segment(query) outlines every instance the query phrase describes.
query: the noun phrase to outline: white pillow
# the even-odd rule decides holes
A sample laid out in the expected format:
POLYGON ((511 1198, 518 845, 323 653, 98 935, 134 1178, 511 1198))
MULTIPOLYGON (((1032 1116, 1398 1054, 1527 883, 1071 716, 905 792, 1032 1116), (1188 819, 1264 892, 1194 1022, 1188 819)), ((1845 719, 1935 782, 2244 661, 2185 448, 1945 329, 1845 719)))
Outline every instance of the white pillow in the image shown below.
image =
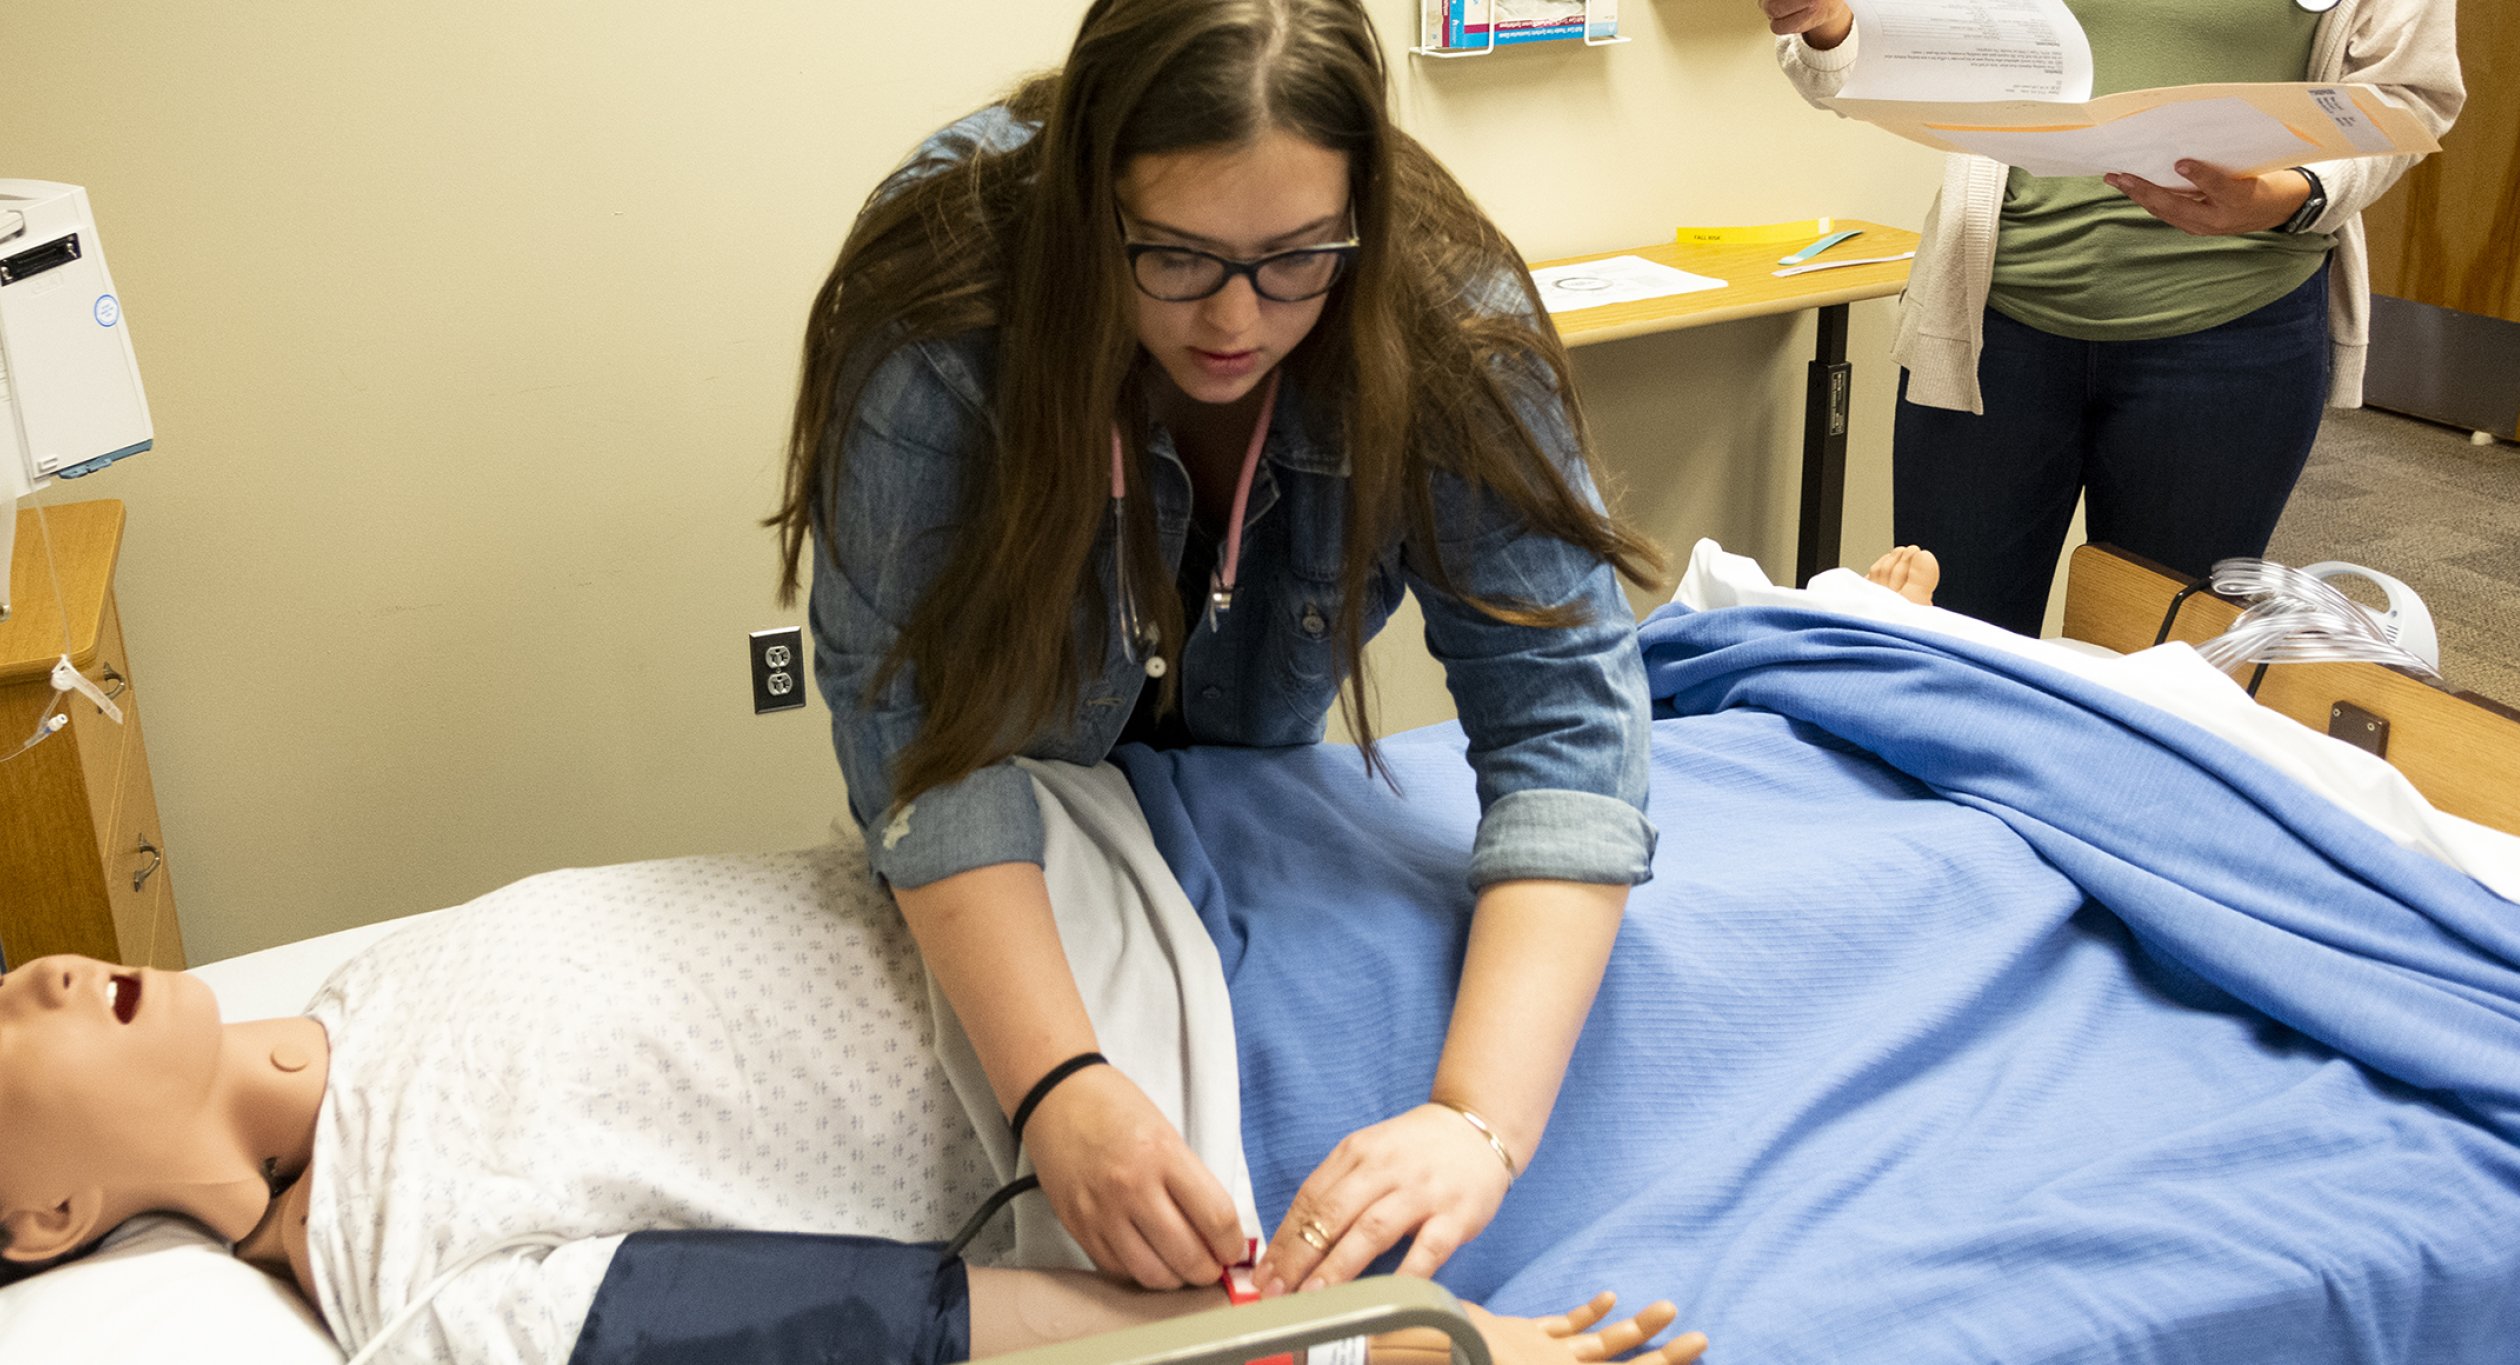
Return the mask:
MULTIPOLYGON (((235 1259, 221 1240, 187 1219, 149 1216, 119 1227, 88 1257, 0 1290, 0 1362, 44 1362, 49 1365, 121 1365, 174 1361, 214 1365, 341 1365, 343 1355, 317 1315, 292 1288, 235 1259)), ((219 998, 223 1018, 232 1021, 287 1015, 299 1011, 334 969, 365 945, 403 925, 397 921, 352 929, 205 966, 195 972, 219 998)))
POLYGON ((132 1362, 183 1361, 203 1365, 341 1365, 344 1356, 312 1310, 292 1289, 230 1255, 224 1243, 185 1219, 152 1217, 132 1220, 109 1236, 98 1251, 76 1262, 0 1290, 0 1361, 77 1365, 128 1365, 132 1362))

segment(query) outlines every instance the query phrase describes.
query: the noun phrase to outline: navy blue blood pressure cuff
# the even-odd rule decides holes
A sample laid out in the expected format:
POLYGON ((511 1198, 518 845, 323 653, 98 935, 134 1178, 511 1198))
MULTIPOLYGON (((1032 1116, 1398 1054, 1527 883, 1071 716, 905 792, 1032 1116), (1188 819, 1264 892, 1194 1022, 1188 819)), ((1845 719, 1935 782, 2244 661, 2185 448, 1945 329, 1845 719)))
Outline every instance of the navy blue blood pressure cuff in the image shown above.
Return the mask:
POLYGON ((909 1244, 868 1237, 725 1231, 670 1231, 633 1233, 622 1242, 598 1291, 570 1359, 570 1365, 796 1365, 849 1362, 870 1365, 946 1365, 969 1357, 968 1289, 964 1263, 935 1244, 909 1244))

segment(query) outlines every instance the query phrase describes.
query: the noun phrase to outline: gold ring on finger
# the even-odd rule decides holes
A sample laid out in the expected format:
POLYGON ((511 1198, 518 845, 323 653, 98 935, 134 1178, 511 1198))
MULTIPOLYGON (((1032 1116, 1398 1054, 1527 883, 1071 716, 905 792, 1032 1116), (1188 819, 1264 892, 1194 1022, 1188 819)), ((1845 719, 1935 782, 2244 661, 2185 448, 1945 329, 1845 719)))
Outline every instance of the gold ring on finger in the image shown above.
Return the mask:
POLYGON ((1307 1218, 1298 1229, 1299 1238, 1317 1251, 1326 1253, 1330 1250, 1332 1243, 1330 1236, 1320 1223, 1307 1218))

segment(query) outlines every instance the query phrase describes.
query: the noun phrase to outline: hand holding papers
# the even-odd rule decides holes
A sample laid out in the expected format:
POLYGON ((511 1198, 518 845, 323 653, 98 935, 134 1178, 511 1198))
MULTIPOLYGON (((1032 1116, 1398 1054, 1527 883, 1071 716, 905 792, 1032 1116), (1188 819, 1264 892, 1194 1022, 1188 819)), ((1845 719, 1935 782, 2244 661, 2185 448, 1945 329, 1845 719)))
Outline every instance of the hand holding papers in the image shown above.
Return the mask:
POLYGON ((2435 152, 2439 144, 2418 119, 2371 86, 2332 84, 2224 84, 2130 91, 2091 100, 2089 43, 2061 0, 1845 0, 1856 16, 1857 60, 1832 109, 1928 146, 1983 155, 2041 176, 2086 176, 2125 171, 2166 187, 2194 188, 2175 164, 2193 160, 2241 177, 2310 161, 2435 152))
POLYGON ((1619 256, 1532 271, 1546 310, 1553 314, 1726 287, 1724 281, 1665 266, 1637 256, 1619 256))
MULTIPOLYGON (((2210 236, 2278 230, 2310 206, 2310 183, 2304 176, 2286 171, 2257 176, 2231 177, 2200 163, 2184 163, 2196 188, 2191 192, 2158 185, 2130 175, 2112 174, 2105 181, 2158 220, 2194 235, 2210 236)), ((2324 199, 2320 209, 2310 209, 2312 221, 2323 211, 2324 199)))

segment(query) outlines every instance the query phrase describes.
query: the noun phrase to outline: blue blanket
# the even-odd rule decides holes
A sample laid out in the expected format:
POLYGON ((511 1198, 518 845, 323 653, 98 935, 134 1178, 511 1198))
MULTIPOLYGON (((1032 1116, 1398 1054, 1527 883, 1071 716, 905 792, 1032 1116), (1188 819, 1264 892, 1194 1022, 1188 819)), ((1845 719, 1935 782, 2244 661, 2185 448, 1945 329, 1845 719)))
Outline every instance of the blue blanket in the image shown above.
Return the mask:
MULTIPOLYGON (((1660 612, 1641 631, 1657 707, 1652 815, 1663 833, 1653 881, 1638 890, 1540 1155, 1491 1225, 1440 1276, 1454 1291, 1510 1312, 1554 1312, 1608 1286, 1631 1302, 1668 1295, 1724 1361, 2512 1361, 2520 1347, 2520 908, 2369 829, 2200 729, 2063 673, 1995 651, 1812 612, 1660 612)), ((1423 1099, 1441 1043, 1471 906, 1462 878, 1478 812, 1458 730, 1445 725, 1385 742, 1402 795, 1365 778, 1349 750, 1123 752, 1158 839, 1221 946, 1241 1037, 1247 1144, 1262 1213, 1273 1219, 1338 1137, 1423 1099)))

